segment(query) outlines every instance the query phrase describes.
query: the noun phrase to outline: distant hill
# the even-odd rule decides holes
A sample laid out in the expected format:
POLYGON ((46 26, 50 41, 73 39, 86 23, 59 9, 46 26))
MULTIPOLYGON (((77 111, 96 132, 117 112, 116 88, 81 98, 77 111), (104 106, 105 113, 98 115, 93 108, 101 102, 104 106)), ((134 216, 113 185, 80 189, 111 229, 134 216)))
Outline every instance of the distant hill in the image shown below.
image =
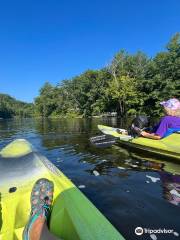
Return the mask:
POLYGON ((30 103, 26 103, 21 101, 19 101, 12 97, 6 94, 1 94, 0 92, 0 118, 5 118, 22 117, 29 117, 33 116, 34 110, 34 105, 30 103))

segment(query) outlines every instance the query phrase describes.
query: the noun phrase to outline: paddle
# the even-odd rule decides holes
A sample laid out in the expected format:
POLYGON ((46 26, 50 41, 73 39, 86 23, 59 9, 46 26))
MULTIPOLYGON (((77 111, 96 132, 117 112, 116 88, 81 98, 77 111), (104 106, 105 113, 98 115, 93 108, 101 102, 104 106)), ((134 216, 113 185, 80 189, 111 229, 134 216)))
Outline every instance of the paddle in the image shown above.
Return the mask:
MULTIPOLYGON (((127 130, 122 129, 115 128, 112 128, 111 131, 105 130, 100 129, 100 127, 98 126, 100 130, 105 133, 102 135, 100 135, 92 137, 89 139, 92 145, 96 146, 101 148, 110 147, 116 143, 117 143, 118 140, 127 141, 131 140, 133 137, 129 135, 120 134, 118 137, 115 137, 111 135, 112 131, 113 130, 117 132, 118 133, 122 132, 122 130, 125 132, 127 130)), ((135 128, 136 132, 138 132, 137 136, 138 135, 140 130, 139 128, 135 128)), ((177 131, 175 132, 180 134, 180 131, 177 131)))
POLYGON ((97 147, 109 147, 116 143, 118 140, 127 141, 128 141, 133 138, 130 134, 129 136, 127 130, 123 129, 108 127, 102 125, 98 125, 98 129, 102 132, 104 133, 104 135, 100 135, 93 137, 92 137, 89 139, 91 143, 97 147))
POLYGON ((93 137, 92 137, 89 139, 92 145, 95 145, 97 147, 110 147, 114 144, 115 144, 118 138, 108 135, 107 135, 103 134, 105 135, 100 135, 93 137))

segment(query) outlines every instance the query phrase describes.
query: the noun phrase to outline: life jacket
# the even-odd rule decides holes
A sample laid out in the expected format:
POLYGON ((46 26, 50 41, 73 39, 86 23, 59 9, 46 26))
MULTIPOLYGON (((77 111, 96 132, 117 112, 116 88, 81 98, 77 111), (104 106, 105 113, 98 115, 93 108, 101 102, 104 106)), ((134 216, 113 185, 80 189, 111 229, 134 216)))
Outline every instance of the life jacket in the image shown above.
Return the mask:
POLYGON ((164 135, 163 138, 168 136, 176 132, 180 132, 180 127, 176 128, 168 128, 168 129, 164 135))

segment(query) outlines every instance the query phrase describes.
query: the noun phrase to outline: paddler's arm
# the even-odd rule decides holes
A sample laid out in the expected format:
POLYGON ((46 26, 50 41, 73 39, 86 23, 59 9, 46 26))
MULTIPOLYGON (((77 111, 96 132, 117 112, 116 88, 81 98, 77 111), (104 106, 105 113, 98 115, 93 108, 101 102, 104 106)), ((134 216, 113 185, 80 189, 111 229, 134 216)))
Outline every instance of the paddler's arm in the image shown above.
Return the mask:
POLYGON ((158 135, 153 133, 149 133, 145 131, 143 131, 141 132, 141 136, 143 136, 143 137, 152 139, 159 140, 161 139, 161 136, 158 135))
POLYGON ((162 138, 163 138, 164 135, 168 129, 169 124, 171 121, 171 120, 170 116, 167 116, 163 117, 160 121, 159 125, 156 131, 154 132, 156 133, 149 133, 145 131, 142 131, 141 134, 143 137, 152 139, 159 140, 162 138))

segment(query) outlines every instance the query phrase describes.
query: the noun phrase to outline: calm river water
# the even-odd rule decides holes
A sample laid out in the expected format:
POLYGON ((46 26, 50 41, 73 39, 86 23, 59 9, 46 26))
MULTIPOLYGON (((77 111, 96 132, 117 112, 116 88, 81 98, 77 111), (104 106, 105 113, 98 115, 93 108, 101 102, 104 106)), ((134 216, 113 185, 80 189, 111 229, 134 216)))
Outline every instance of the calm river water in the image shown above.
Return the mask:
POLYGON ((109 220, 127 240, 144 239, 167 239, 171 240, 180 238, 180 166, 172 163, 164 162, 165 166, 161 169, 161 164, 157 163, 149 162, 148 155, 140 156, 117 146, 102 149, 92 146, 89 141, 89 137, 101 134, 97 128, 97 124, 126 127, 123 122, 113 118, 109 119, 74 119, 70 120, 60 119, 49 120, 35 119, 9 120, 0 120, 0 149, 16 138, 24 138, 31 142, 35 147, 51 161, 73 181, 77 186, 84 185, 81 190, 109 220), (160 234, 156 233, 155 235, 145 234, 138 236, 134 233, 135 227, 140 227, 152 229, 173 229, 176 234, 160 234), (93 172, 95 170, 101 175, 95 176, 93 172))

